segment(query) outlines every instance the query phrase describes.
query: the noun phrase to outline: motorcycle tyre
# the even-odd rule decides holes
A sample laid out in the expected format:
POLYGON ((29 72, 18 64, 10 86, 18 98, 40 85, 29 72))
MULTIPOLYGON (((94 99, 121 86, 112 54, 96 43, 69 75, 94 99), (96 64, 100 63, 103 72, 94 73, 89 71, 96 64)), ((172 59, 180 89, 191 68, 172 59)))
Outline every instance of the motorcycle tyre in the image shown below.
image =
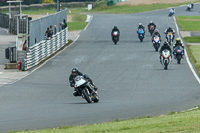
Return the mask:
POLYGON ((181 55, 177 55, 177 63, 180 64, 181 60, 181 55))
POLYGON ((99 99, 97 95, 95 95, 95 97, 93 101, 94 101, 94 103, 100 102, 99 101, 99 99))
POLYGON ((83 95, 85 99, 88 103, 92 103, 92 100, 90 96, 86 90, 87 89, 83 89, 82 92, 83 95))

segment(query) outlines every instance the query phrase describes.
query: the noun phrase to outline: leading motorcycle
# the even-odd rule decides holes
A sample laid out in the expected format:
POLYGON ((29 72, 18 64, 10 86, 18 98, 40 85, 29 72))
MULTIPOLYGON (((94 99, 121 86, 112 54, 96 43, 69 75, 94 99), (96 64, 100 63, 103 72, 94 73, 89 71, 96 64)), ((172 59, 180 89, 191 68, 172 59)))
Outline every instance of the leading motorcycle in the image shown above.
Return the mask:
POLYGON ((80 95, 89 103, 95 102, 96 104, 99 100, 99 99, 97 91, 95 93, 94 89, 94 85, 93 87, 92 85, 88 80, 83 77, 85 76, 77 76, 75 79, 75 86, 74 86, 77 91, 78 91, 79 95, 80 95))
POLYGON ((172 59, 171 58, 171 54, 169 50, 166 49, 162 51, 161 58, 161 63, 163 66, 166 71, 168 68, 168 66, 172 59))
POLYGON ((190 11, 192 9, 192 5, 190 4, 188 5, 187 6, 186 11, 190 11))

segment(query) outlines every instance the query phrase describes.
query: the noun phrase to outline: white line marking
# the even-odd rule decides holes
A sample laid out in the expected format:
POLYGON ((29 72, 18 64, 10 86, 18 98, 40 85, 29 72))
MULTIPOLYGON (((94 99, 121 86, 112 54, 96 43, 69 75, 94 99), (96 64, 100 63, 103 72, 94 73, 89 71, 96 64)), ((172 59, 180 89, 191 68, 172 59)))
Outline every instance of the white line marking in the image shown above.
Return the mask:
POLYGON ((3 72, 0 72, 1 75, 3 72))
POLYGON ((91 18, 89 22, 85 28, 84 27, 84 31, 85 31, 91 22, 93 18, 93 16, 91 16, 91 18))
POLYGON ((1 28, 8 33, 9 31, 5 29, 1 28))
MULTIPOLYGON (((199 77, 193 68, 193 67, 188 57, 186 47, 184 51, 185 51, 185 54, 186 60, 194 76, 200 85, 200 81, 199 77)), ((179 32, 179 28, 176 21, 176 19, 173 15, 173 19, 174 19, 177 30, 178 35, 180 38, 183 43, 182 37, 181 37, 179 32)))
POLYGON ((0 83, 0 85, 5 85, 9 83, 7 83, 0 83))

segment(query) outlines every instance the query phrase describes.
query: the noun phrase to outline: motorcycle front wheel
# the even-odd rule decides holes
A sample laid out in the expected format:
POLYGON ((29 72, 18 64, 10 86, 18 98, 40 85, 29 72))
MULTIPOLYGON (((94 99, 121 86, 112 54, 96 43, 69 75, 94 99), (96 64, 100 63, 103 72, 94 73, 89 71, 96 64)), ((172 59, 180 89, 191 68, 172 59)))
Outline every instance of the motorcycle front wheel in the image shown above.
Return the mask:
POLYGON ((82 93, 85 99, 88 103, 92 103, 92 100, 87 90, 88 89, 84 89, 83 88, 82 93))
POLYGON ((95 103, 99 102, 99 98, 98 95, 95 95, 93 100, 95 103))

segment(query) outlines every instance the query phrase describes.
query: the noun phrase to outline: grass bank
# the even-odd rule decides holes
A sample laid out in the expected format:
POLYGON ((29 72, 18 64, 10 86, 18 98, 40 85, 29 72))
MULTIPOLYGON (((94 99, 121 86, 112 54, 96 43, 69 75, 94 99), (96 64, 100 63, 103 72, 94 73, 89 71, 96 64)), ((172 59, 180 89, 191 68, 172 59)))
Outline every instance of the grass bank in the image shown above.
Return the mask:
POLYGON ((69 15, 72 15, 72 22, 68 22, 68 25, 69 31, 79 30, 83 30, 86 26, 88 24, 86 21, 85 23, 87 16, 83 14, 80 14, 80 8, 79 10, 73 9, 70 11, 73 12, 69 15))
POLYGON ((172 113, 168 115, 153 117, 144 118, 132 119, 124 121, 117 120, 114 122, 110 122, 106 123, 96 124, 81 126, 67 127, 63 127, 51 129, 47 129, 35 131, 30 131, 16 132, 19 133, 163 133, 168 132, 181 133, 185 132, 190 133, 200 132, 200 116, 199 118, 200 110, 196 109, 192 111, 181 112, 177 113, 172 113))
POLYGON ((97 7, 95 8, 91 11, 90 12, 107 13, 136 13, 148 11, 154 11, 152 10, 162 9, 166 8, 173 7, 185 4, 189 4, 188 3, 174 4, 160 4, 144 5, 138 5, 134 6, 124 5, 118 5, 108 6, 106 5, 106 1, 102 1, 98 3, 97 2, 97 7))
POLYGON ((177 19, 178 24, 180 27, 182 31, 200 31, 200 16, 178 16, 177 19))
POLYGON ((198 45, 186 45, 187 51, 188 49, 188 54, 190 58, 190 59, 194 65, 197 70, 199 75, 200 75, 200 51, 199 53, 200 49, 200 46, 198 45))
POLYGON ((187 42, 194 43, 200 43, 200 36, 195 36, 191 37, 186 37, 182 38, 186 41, 185 42, 189 43, 187 42))
MULTIPOLYGON (((200 16, 178 16, 177 18, 177 22, 181 29, 183 32, 183 30, 188 31, 200 31, 200 16)), ((186 46, 190 60, 191 60, 195 67, 198 72, 199 76, 200 74, 200 46, 196 45, 186 45, 186 46)), ((184 38, 185 42, 190 43, 200 43, 200 37, 186 37, 184 38)))

